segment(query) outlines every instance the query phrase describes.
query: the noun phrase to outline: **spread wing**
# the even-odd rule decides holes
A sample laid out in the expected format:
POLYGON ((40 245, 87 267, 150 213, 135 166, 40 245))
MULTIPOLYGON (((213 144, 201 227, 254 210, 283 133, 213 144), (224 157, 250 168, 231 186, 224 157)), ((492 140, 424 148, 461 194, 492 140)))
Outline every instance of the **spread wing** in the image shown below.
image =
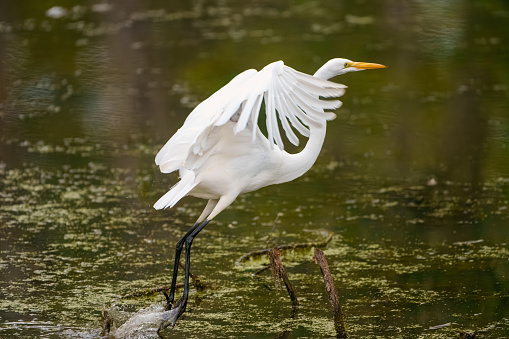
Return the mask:
POLYGON ((183 125, 158 153, 155 160, 163 173, 168 173, 186 166, 186 160, 190 156, 206 154, 210 150, 211 144, 208 137, 213 129, 224 125, 229 121, 237 121, 233 131, 237 133, 246 129, 251 129, 253 143, 261 134, 257 134, 259 113, 263 101, 265 104, 267 133, 271 146, 277 145, 280 149, 285 149, 280 131, 281 126, 288 140, 298 146, 299 140, 293 129, 305 136, 309 136, 309 130, 306 126, 316 123, 322 123, 335 118, 335 114, 324 110, 340 108, 341 104, 340 100, 325 100, 321 98, 339 97, 343 94, 346 86, 311 76, 297 71, 285 65, 281 60, 268 65, 259 72, 253 69, 245 71, 234 78, 226 85, 196 107, 190 114, 183 125))

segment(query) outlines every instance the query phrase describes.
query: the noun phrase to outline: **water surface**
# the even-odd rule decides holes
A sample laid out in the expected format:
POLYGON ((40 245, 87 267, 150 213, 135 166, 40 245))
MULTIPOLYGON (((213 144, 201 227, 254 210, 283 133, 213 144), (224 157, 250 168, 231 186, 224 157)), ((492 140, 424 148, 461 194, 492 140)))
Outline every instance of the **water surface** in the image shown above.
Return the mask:
MULTIPOLYGON (((509 54, 508 5, 502 1, 247 1, 202 1, 175 2, 155 1, 62 2, 36 1, 0 5, 0 336, 24 338, 90 338, 99 336, 103 309, 115 318, 118 327, 130 319, 160 311, 164 299, 161 294, 127 299, 121 297, 169 284, 174 245, 201 212, 205 202, 192 198, 183 199, 173 210, 154 211, 151 205, 177 181, 176 175, 161 175, 153 162, 156 153, 196 105, 244 69, 261 67, 276 60, 310 74, 333 56, 388 65, 388 69, 344 75, 333 80, 349 86, 335 120, 330 123, 322 153, 312 170, 297 181, 242 195, 195 239, 192 270, 208 287, 202 293, 192 289, 188 310, 174 329, 163 332, 166 337, 318 338, 335 336, 332 317, 318 266, 312 261, 312 251, 284 252, 283 260, 302 306, 294 313, 285 291, 276 290, 267 272, 251 277, 267 261, 257 260, 236 264, 237 258, 254 250, 292 243, 321 241, 328 231, 336 234, 325 250, 342 302, 350 335, 361 338, 452 338, 461 330, 491 338, 509 337, 509 114, 509 54)), ((140 337, 155 336, 154 324, 131 334, 140 337)))

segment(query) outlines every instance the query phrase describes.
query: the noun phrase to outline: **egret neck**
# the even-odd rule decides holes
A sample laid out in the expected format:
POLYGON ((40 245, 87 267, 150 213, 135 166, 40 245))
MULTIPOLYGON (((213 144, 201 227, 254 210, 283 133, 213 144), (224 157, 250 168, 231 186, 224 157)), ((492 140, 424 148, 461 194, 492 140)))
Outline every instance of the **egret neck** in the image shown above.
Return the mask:
MULTIPOLYGON (((305 147, 302 151, 296 154, 289 154, 290 161, 286 164, 283 173, 285 173, 283 180, 280 182, 286 182, 291 181, 301 176, 311 168, 315 162, 322 148, 326 134, 326 120, 323 120, 310 124, 309 129, 310 135, 305 147)), ((314 75, 315 77, 327 80, 337 75, 333 71, 330 63, 325 63, 314 75)))
POLYGON ((338 71, 336 67, 334 67, 335 59, 332 59, 327 62, 321 67, 317 70, 313 76, 319 78, 326 80, 328 80, 332 78, 337 75, 341 74, 341 71, 338 71))
POLYGON ((285 152, 288 159, 288 161, 284 162, 283 175, 279 183, 291 181, 301 176, 311 168, 315 162, 321 150, 326 134, 326 122, 324 119, 323 122, 317 122, 309 126, 310 135, 305 147, 302 151, 296 154, 289 154, 285 152))

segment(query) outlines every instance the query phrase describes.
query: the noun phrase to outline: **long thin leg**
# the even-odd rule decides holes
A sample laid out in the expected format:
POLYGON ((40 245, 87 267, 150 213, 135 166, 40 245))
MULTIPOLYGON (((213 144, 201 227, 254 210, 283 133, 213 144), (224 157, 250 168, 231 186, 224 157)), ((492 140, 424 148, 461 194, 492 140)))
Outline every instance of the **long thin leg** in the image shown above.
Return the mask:
MULTIPOLYGON (((190 267, 190 251, 192 243, 197 234, 218 214, 228 206, 231 204, 238 194, 232 194, 225 196, 221 196, 219 200, 210 199, 205 209, 207 211, 212 210, 206 219, 201 223, 196 223, 179 242, 180 244, 180 251, 177 246, 178 254, 178 258, 179 260, 184 239, 185 237, 186 251, 185 275, 184 290, 183 295, 176 304, 174 308, 168 316, 163 318, 158 331, 170 325, 174 326, 177 320, 185 311, 188 299, 190 267)), ((167 296, 167 301, 170 306, 165 309, 169 310, 173 301, 174 291, 174 285, 175 277, 172 282, 173 289, 172 287, 171 299, 167 296)), ((177 255, 175 265, 178 267, 177 255)), ((205 212, 200 216, 200 220, 204 216, 205 212)), ((174 268, 174 278, 176 273, 174 268)))
POLYGON ((184 289, 182 298, 178 302, 175 307, 175 309, 178 313, 173 319, 172 326, 174 326, 178 318, 183 314, 186 309, 188 298, 189 289, 190 261, 190 251, 192 243, 197 234, 211 221, 206 219, 203 223, 199 224, 199 226, 195 228, 187 237, 185 241, 186 247, 185 274, 184 289))
POLYGON ((170 310, 173 304, 176 286, 176 280, 177 280, 180 257, 186 238, 200 225, 211 212, 217 204, 218 200, 214 199, 210 199, 204 209, 197 221, 179 241, 177 242, 175 256, 175 260, 173 269, 173 273, 169 296, 164 292, 167 302, 165 309, 165 311, 170 310))
POLYGON ((175 260, 173 269, 173 273, 169 296, 165 294, 166 299, 167 303, 165 307, 165 311, 170 310, 173 304, 176 286, 176 282, 177 278, 180 259, 180 256, 185 242, 187 237, 201 224, 197 223, 192 226, 184 236, 177 242, 175 256, 175 260))

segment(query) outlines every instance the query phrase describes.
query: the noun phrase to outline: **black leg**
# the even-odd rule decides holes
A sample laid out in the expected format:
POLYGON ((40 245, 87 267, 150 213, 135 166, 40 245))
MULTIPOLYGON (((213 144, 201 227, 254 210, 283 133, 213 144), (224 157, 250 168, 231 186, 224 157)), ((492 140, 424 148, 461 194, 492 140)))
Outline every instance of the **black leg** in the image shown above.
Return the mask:
POLYGON ((177 278, 180 259, 180 256, 185 242, 187 237, 201 224, 197 223, 192 226, 184 236, 177 242, 176 247, 175 258, 173 270, 173 273, 169 296, 163 292, 166 298, 167 303, 165 307, 165 311, 170 310, 173 304, 176 286, 176 282, 177 278))
POLYGON ((209 222, 209 220, 205 220, 205 221, 198 225, 193 226, 192 230, 186 234, 185 242, 186 246, 185 274, 184 290, 182 298, 177 302, 173 311, 171 311, 176 313, 172 318, 168 324, 164 325, 164 327, 171 325, 174 326, 178 318, 183 314, 186 309, 188 298, 189 289, 190 253, 191 246, 193 241, 196 236, 209 222))

